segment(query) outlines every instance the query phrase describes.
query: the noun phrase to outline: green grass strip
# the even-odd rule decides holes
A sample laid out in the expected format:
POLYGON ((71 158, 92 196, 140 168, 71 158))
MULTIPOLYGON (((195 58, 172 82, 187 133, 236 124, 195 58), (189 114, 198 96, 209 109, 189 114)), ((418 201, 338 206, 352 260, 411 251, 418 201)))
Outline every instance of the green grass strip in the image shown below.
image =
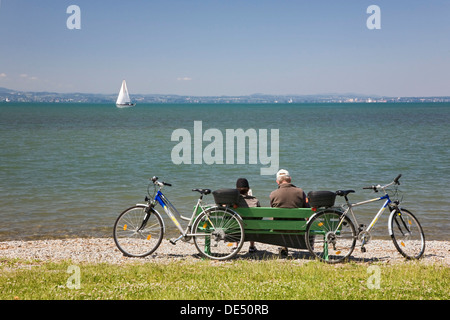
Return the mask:
POLYGON ((294 260, 234 261, 216 262, 207 260, 194 262, 176 261, 166 264, 159 264, 151 262, 122 265, 102 264, 77 264, 69 261, 59 262, 47 262, 4 259, 0 261, 0 300, 43 300, 102 299, 125 300, 129 299, 176 300, 295 300, 314 299, 337 300, 343 299, 370 300, 449 300, 449 268, 442 265, 426 265, 419 262, 408 262, 391 265, 385 264, 348 264, 329 265, 318 262, 300 263, 294 260))

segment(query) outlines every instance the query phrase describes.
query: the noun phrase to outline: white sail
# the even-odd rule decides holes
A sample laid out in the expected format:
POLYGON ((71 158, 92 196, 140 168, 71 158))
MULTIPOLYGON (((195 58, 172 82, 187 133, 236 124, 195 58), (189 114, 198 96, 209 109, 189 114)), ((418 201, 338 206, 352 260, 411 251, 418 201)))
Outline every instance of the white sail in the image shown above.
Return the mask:
POLYGON ((131 99, 130 99, 127 87, 126 82, 127 81, 123 80, 122 84, 118 97, 116 101, 116 105, 119 106, 132 106, 135 105, 131 103, 131 99))

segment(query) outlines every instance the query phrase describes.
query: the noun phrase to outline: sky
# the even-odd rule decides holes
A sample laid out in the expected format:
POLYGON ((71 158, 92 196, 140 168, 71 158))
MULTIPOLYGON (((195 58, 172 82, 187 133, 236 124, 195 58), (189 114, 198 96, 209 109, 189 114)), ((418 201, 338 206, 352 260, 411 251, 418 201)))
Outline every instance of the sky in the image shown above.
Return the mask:
POLYGON ((69 0, 0 0, 0 87, 24 91, 74 92, 111 94, 119 91, 122 80, 126 79, 130 94, 171 94, 201 96, 246 95, 257 93, 303 95, 337 93, 342 94, 351 93, 386 96, 450 96, 450 1, 446 0, 308 0, 131 0, 127 1, 69 0), (379 7, 379 19, 373 20, 374 12, 366 12, 371 4, 379 7), (66 11, 71 4, 79 7, 79 19, 74 20, 74 11, 66 11), (367 19, 379 23, 381 29, 368 29, 367 19), (67 21, 79 23, 81 29, 69 29, 67 21))

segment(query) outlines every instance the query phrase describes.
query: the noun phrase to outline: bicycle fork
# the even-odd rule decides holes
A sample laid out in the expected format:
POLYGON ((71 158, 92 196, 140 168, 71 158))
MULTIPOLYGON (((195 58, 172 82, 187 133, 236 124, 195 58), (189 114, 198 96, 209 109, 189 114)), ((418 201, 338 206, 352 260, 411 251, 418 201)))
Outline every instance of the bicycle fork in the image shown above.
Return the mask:
MULTIPOLYGON (((405 220, 401 211, 398 207, 398 203, 394 201, 394 204, 390 209, 392 215, 394 215, 392 218, 394 219, 395 223, 398 228, 399 232, 404 236, 406 236, 411 235, 410 222, 408 224, 405 220)), ((389 231, 391 236, 392 236, 393 230, 391 230, 391 225, 389 225, 389 231)))
POLYGON ((153 208, 152 206, 148 206, 145 210, 145 215, 140 227, 137 230, 138 232, 143 230, 145 227, 151 215, 152 210, 153 208))

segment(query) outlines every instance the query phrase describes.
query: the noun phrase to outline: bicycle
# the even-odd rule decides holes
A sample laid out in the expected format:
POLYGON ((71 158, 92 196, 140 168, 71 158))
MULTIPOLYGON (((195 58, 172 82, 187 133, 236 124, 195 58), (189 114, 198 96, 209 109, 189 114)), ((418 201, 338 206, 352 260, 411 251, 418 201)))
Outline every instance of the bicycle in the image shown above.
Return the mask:
POLYGON ((348 259, 354 250, 357 240, 361 241, 361 251, 366 252, 365 245, 370 241, 371 237, 370 231, 374 226, 386 208, 389 208, 390 212, 388 224, 389 233, 396 249, 407 259, 418 259, 423 255, 425 248, 425 238, 423 230, 417 218, 409 211, 399 206, 400 202, 398 199, 392 201, 389 196, 387 188, 393 185, 395 190, 395 195, 398 195, 398 187, 401 174, 388 184, 383 186, 379 185, 362 188, 365 189, 370 189, 376 192, 381 191, 385 194, 381 196, 373 199, 351 204, 348 199, 348 194, 356 192, 353 190, 340 190, 336 191, 334 197, 339 196, 344 197, 346 203, 339 208, 333 207, 334 203, 334 199, 332 200, 333 204, 327 208, 322 209, 313 215, 308 222, 305 234, 306 243, 309 251, 315 258, 328 263, 337 263, 348 259), (364 225, 359 225, 353 211, 353 207, 381 200, 386 200, 367 228, 364 231, 364 225), (358 229, 355 228, 354 220, 358 229), (349 213, 353 219, 350 218, 349 213))
POLYGON ((171 186, 171 184, 158 181, 158 177, 152 177, 147 189, 148 196, 145 197, 146 204, 138 204, 123 211, 115 221, 113 234, 114 240, 118 248, 125 256, 134 257, 144 257, 154 253, 161 244, 165 231, 165 225, 162 216, 155 208, 159 203, 180 233, 179 238, 169 240, 173 244, 180 240, 187 242, 193 239, 195 245, 200 254, 205 257, 216 260, 223 260, 232 258, 238 253, 244 242, 244 229, 241 217, 230 208, 216 205, 212 206, 203 204, 203 196, 210 194, 211 189, 192 189, 200 194, 191 217, 182 216, 161 191, 164 186, 171 186), (187 228, 183 229, 176 216, 188 222, 187 228), (154 193, 150 195, 150 186, 154 185, 154 193))

